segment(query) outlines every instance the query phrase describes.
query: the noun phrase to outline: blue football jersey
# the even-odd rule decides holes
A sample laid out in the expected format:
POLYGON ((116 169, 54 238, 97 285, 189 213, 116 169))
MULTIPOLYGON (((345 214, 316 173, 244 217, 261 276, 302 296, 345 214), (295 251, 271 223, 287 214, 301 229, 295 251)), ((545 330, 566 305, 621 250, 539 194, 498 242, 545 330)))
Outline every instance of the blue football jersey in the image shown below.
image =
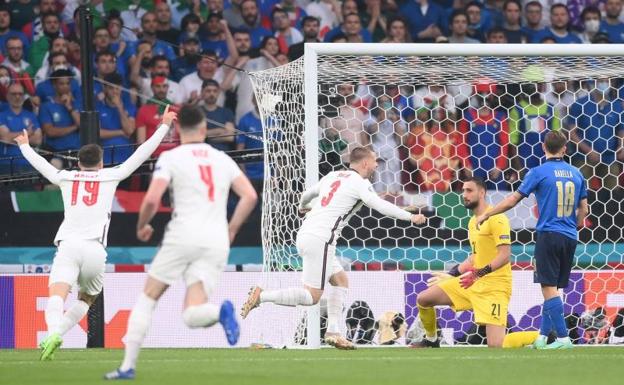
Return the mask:
POLYGON ((559 158, 551 158, 541 165, 530 170, 517 191, 527 198, 533 192, 537 201, 539 213, 537 231, 550 231, 559 233, 576 240, 578 235, 576 223, 576 210, 581 200, 587 198, 586 182, 579 169, 570 165, 559 158))

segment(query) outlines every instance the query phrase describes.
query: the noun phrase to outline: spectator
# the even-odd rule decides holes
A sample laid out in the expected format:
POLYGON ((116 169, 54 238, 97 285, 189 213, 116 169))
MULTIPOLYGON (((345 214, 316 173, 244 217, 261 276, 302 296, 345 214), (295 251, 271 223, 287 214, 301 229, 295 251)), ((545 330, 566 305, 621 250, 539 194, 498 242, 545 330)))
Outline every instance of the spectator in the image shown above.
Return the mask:
POLYGON ((542 13, 543 9, 542 4, 538 1, 533 1, 527 2, 524 9, 525 13, 526 26, 523 27, 522 30, 526 37, 528 42, 535 42, 543 29, 542 24, 542 13))
POLYGON ((319 38, 323 39, 326 34, 331 30, 339 26, 340 22, 341 8, 341 4, 336 0, 316 0, 311 2, 307 5, 305 10, 309 17, 313 17, 319 20, 319 38))
POLYGON ((202 20, 199 16, 193 13, 189 13, 182 18, 181 25, 181 32, 179 38, 179 43, 183 43, 187 38, 191 37, 195 37, 199 39, 200 36, 202 20))
MULTIPOLYGON (((30 42, 34 42, 44 35, 43 30, 42 15, 49 13, 57 13, 57 4, 56 0, 39 0, 39 10, 38 14, 29 19, 27 24, 22 28, 22 31, 27 38, 28 38, 30 42)), ((67 35, 69 31, 65 23, 61 23, 61 29, 64 35, 67 35)))
POLYGON ((505 181, 503 172, 507 169, 509 161, 508 156, 509 137, 508 120, 504 111, 499 108, 496 86, 485 80, 475 85, 475 91, 470 100, 469 107, 464 110, 463 119, 459 122, 460 132, 464 135, 470 156, 467 159, 466 166, 474 175, 487 181, 488 188, 495 189, 508 189, 509 187, 505 181))
MULTIPOLYGON (((205 80, 212 79, 221 83, 221 91, 217 103, 219 106, 223 106, 225 101, 224 93, 232 87, 232 83, 225 82, 225 79, 231 69, 225 70, 219 66, 218 59, 214 52, 208 51, 203 53, 202 57, 198 62, 196 71, 184 77, 180 82, 182 100, 186 102, 198 102, 201 96, 202 85, 205 80)), ((238 55, 235 53, 234 57, 237 59, 238 55)))
POLYGON ((172 64, 172 68, 173 70, 171 76, 174 81, 178 82, 185 76, 195 71, 197 67, 197 63, 200 58, 200 40, 195 36, 187 35, 182 43, 181 48, 182 55, 177 58, 172 64))
POLYGON ((288 57, 290 61, 293 61, 304 55, 304 44, 308 42, 319 42, 319 34, 320 24, 318 19, 310 16, 306 16, 302 21, 303 41, 299 43, 290 46, 288 52, 288 57))
POLYGON ((563 4, 558 3, 553 5, 550 12, 551 20, 551 27, 544 28, 541 33, 534 36, 534 42, 541 42, 543 39, 548 37, 553 38, 556 43, 560 44, 581 43, 581 41, 579 37, 568 31, 569 19, 569 13, 567 7, 563 4))
POLYGON ((170 64, 166 57, 159 55, 152 58, 150 62, 149 70, 145 76, 139 76, 140 72, 136 70, 136 65, 133 69, 131 81, 134 84, 138 85, 139 92, 146 97, 152 97, 153 95, 151 89, 151 79, 158 76, 165 77, 167 80, 168 88, 167 99, 172 101, 173 104, 180 104, 184 102, 181 90, 181 86, 176 82, 169 79, 170 73, 170 64))
POLYGON ((206 118, 208 131, 206 141, 214 147, 223 151, 230 151, 234 149, 235 141, 235 136, 234 115, 231 110, 217 105, 217 101, 220 91, 220 86, 218 82, 209 78, 202 83, 202 105, 206 118))
MULTIPOLYGON (((240 120, 238 126, 238 132, 240 133, 236 138, 236 150, 240 150, 263 149, 263 142, 255 138, 263 136, 263 129, 261 119, 255 98, 252 98, 254 108, 243 116, 240 120)), ((262 161, 257 162, 241 164, 241 167, 259 194, 263 191, 264 169, 264 163, 262 161)))
POLYGON ((55 94, 52 100, 43 102, 39 113, 39 119, 45 138, 45 143, 47 147, 54 151, 73 150, 80 148, 80 140, 78 132, 80 121, 80 101, 72 95, 70 83, 73 75, 68 69, 60 69, 52 72, 51 76, 55 94))
POLYGON ((146 12, 141 18, 141 27, 142 31, 141 35, 141 39, 152 44, 152 53, 154 56, 163 55, 171 62, 175 60, 176 56, 171 46, 164 42, 159 40, 157 36, 158 30, 158 22, 155 13, 151 12, 146 12))
MULTIPOLYGON (((22 133, 23 130, 27 130, 31 145, 37 146, 41 144, 42 137, 39 123, 37 117, 34 113, 23 108, 25 97, 25 91, 23 86, 19 83, 13 83, 8 86, 7 94, 8 108, 0 112, 0 140, 6 143, 14 143, 14 138, 22 133)), ((22 158, 18 146, 0 143, 0 158, 5 157, 17 157, 12 161, 8 161, 0 162, 0 174, 29 170, 28 162, 22 158)))
POLYGON ((24 47, 28 50, 28 41, 26 37, 22 32, 18 30, 14 30, 10 28, 11 20, 11 14, 9 10, 5 4, 0 4, 0 53, 5 56, 7 55, 6 48, 6 42, 9 38, 14 37, 19 38, 22 42, 24 47))
POLYGON ((27 24, 37 16, 37 12, 36 8, 38 5, 32 0, 17 0, 11 2, 11 23, 10 28, 14 30, 20 30, 27 24))
POLYGON ((579 165, 582 172, 589 181, 588 187, 596 190, 602 187, 613 190, 618 184, 618 177, 621 171, 620 162, 624 161, 624 152, 621 141, 624 137, 624 127, 622 118, 624 111, 620 102, 616 102, 617 98, 615 84, 611 84, 609 79, 585 80, 583 85, 589 90, 589 95, 578 99, 570 108, 567 124, 571 139, 577 146, 577 153, 573 157, 573 162, 579 165))
POLYGON ((342 25, 343 32, 348 42, 362 43, 363 42, 372 42, 372 40, 369 36, 369 34, 364 34, 360 17, 358 14, 352 13, 344 16, 344 21, 342 25))
POLYGON ((579 34, 579 37, 584 44, 591 44, 593 40, 599 31, 601 27, 601 15, 600 11, 597 7, 591 6, 587 6, 581 14, 581 18, 584 28, 583 32, 579 34))
POLYGON ((213 14, 217 14, 222 15, 224 11, 224 1, 222 0, 207 0, 206 2, 208 10, 208 15, 213 14))
MULTIPOLYGON (((44 61, 39 69, 35 75, 35 84, 37 85, 48 77, 50 70, 50 56, 57 53, 62 53, 70 66, 71 66, 68 55, 68 44, 67 40, 63 37, 60 36, 52 40, 51 47, 44 57, 44 61)), ((76 68, 74 68, 74 72, 79 75, 80 71, 76 68)), ((79 76, 75 79, 80 82, 79 76)))
POLYGON ((11 70, 4 66, 0 64, 0 112, 8 107, 6 104, 7 100, 8 87, 12 82, 13 78, 11 70))
POLYGON ((172 24, 171 11, 169 5, 165 1, 161 1, 156 3, 155 8, 155 13, 157 21, 157 30, 156 35, 158 39, 167 42, 171 44, 178 44, 179 37, 180 33, 181 33, 179 29, 173 27, 172 24))
POLYGON ((273 12, 271 16, 273 23, 273 29, 275 32, 274 36, 277 38, 280 48, 280 52, 287 54, 289 47, 303 41, 303 35, 295 28, 291 26, 289 19, 288 13, 280 8, 276 8, 273 12))
POLYGON ((243 28, 247 29, 250 33, 253 48, 258 48, 263 40, 266 36, 272 36, 272 32, 269 30, 261 26, 261 19, 259 15, 258 8, 255 0, 242 0, 241 5, 241 14, 243 21, 242 29, 243 28))
POLYGON ((298 6, 296 0, 282 0, 275 5, 271 14, 271 20, 267 16, 263 20, 263 27, 268 29, 272 27, 275 28, 273 20, 273 12, 278 9, 286 12, 289 22, 289 23, 292 28, 296 28, 298 24, 301 19, 307 16, 305 10, 298 6))
POLYGON ((401 169, 401 164, 399 158, 398 146, 402 143, 403 137, 406 133, 407 125, 400 117, 400 113, 393 105, 392 100, 388 97, 384 95, 378 97, 378 106, 374 108, 371 113, 373 119, 367 122, 366 126, 366 130, 370 136, 373 151, 378 155, 378 166, 376 173, 374 187, 377 192, 385 196, 392 197, 397 197, 401 191, 400 175, 401 169))
POLYGON ((519 0, 506 0, 503 9, 504 23, 503 27, 507 42, 517 44, 521 43, 523 44, 527 42, 527 38, 522 30, 521 23, 521 4, 519 0))
POLYGON ((506 44, 508 43, 507 39, 507 35, 505 30, 501 28, 497 27, 494 27, 488 31, 487 34, 487 38, 486 42, 490 44, 506 44))
POLYGON ((124 26, 123 21, 119 15, 112 14, 108 16, 106 20, 106 27, 109 33, 110 43, 109 50, 116 55, 120 64, 124 66, 125 69, 124 73, 128 73, 130 60, 134 54, 132 45, 127 41, 123 37, 124 26))
POLYGON ((426 0, 409 0, 400 8, 400 14, 407 18, 410 29, 412 40, 416 42, 434 42, 436 38, 443 34, 440 29, 443 23, 443 19, 444 11, 437 3, 426 0))
POLYGON ((382 12, 382 0, 365 0, 365 9, 363 12, 359 12, 361 23, 371 36, 372 41, 379 42, 385 38, 385 32, 387 28, 387 24, 388 16, 387 12, 382 12))
MULTIPOLYGON (((95 67, 96 77, 103 79, 108 75, 117 72, 118 67, 117 64, 117 58, 112 52, 108 51, 104 51, 96 53, 95 63, 95 67)), ((96 96, 99 100, 103 100, 104 96, 103 87, 100 82, 96 81, 94 84, 94 91, 96 96)), ((123 74, 121 74, 125 84, 127 81, 123 76, 123 74)))
POLYGON ((230 28, 238 29, 243 27, 244 23, 242 16, 241 8, 241 4, 243 0, 230 0, 230 7, 223 11, 223 17, 228 24, 230 28))
POLYGON ((148 11, 139 4, 134 3, 129 6, 127 10, 121 11, 120 16, 123 21, 123 25, 127 28, 122 31, 122 38, 127 41, 137 41, 142 29, 142 18, 148 11))
MULTIPOLYGON (((140 107, 136 115, 136 140, 139 145, 143 143, 155 133, 161 121, 166 106, 170 104, 170 108, 174 107, 172 102, 167 99, 168 87, 168 83, 166 78, 162 76, 158 76, 151 79, 151 88, 153 95, 144 105, 140 107)), ((163 152, 171 149, 179 145, 179 137, 175 127, 172 127, 152 156, 157 157, 163 152)))
POLYGON ((202 50, 215 52, 221 60, 225 60, 229 56, 233 54, 235 49, 233 43, 233 38, 226 21, 221 18, 219 14, 211 14, 207 20, 202 31, 203 35, 202 50))
POLYGON ((336 105, 337 113, 335 117, 327 119, 325 123, 328 128, 333 128, 338 132, 340 139, 345 141, 348 145, 348 149, 342 155, 342 161, 346 164, 349 162, 348 155, 354 147, 368 146, 369 142, 369 136, 364 130, 363 124, 368 118, 364 112, 360 108, 354 107, 356 100, 355 89, 352 84, 338 84, 337 89, 338 96, 335 101, 332 101, 332 105, 336 105))
POLYGON ((42 65, 45 57, 51 47, 52 41, 61 35, 61 31, 60 27, 61 23, 58 15, 54 13, 48 13, 41 16, 43 32, 43 36, 37 40, 33 42, 32 46, 29 51, 28 61, 36 72, 42 65))
POLYGON ((448 39, 450 43, 463 43, 474 44, 481 42, 468 36, 468 17, 466 13, 462 11, 454 11, 450 18, 451 33, 448 39))
POLYGON ((104 150, 103 157, 104 165, 121 163, 130 157, 133 151, 131 146, 132 142, 129 138, 134 134, 135 126, 136 107, 130 102, 123 102, 121 95, 121 87, 123 84, 123 78, 117 73, 112 73, 105 76, 104 80, 107 82, 103 87, 105 96, 103 100, 97 101, 96 108, 100 116, 100 139, 104 150))
POLYGON ((509 130, 512 153, 512 163, 516 172, 522 173, 541 164, 544 159, 542 144, 545 136, 548 131, 560 129, 561 123, 558 111, 544 99, 545 83, 523 83, 521 87, 521 93, 517 99, 517 104, 509 110, 509 130))
POLYGON ((53 79, 49 79, 54 71, 63 70, 67 71, 73 76, 70 82, 70 87, 72 95, 77 99, 80 98, 80 84, 76 79, 75 69, 69 64, 65 54, 61 52, 57 52, 52 54, 49 58, 48 73, 44 75, 38 71, 37 76, 45 79, 37 84, 35 93, 40 98, 41 102, 53 101, 56 95, 53 79))
POLYGON ((622 0, 606 0, 605 9, 606 17, 602 22, 600 28, 600 32, 604 32, 608 34, 611 43, 624 43, 624 24, 619 20, 622 12, 622 0))
POLYGON ((16 36, 8 38, 5 42, 5 47, 6 57, 2 64, 13 71, 13 72, 19 76, 26 76, 30 78, 31 72, 30 64, 24 60, 24 47, 22 41, 16 36))
POLYGON ((412 41, 409 32, 408 26, 404 18, 396 17, 387 22, 386 38, 381 41, 387 43, 408 43, 412 41))
MULTIPOLYGON (((467 17, 468 23, 467 36, 471 38, 480 42, 484 42, 485 40, 486 32, 490 29, 490 25, 485 23, 482 16, 483 12, 482 8, 482 4, 476 1, 472 1, 466 5, 465 10, 465 14, 467 17)), ((452 22, 450 17, 449 20, 449 29, 452 29, 452 22)), ((451 17, 452 17, 455 12, 451 12, 451 17)))
POLYGON ((102 26, 95 29, 94 34, 93 42, 94 50, 94 61, 98 56, 98 54, 106 52, 112 54, 113 60, 115 64, 115 68, 116 72, 120 74, 125 80, 127 77, 127 68, 125 64, 122 60, 119 60, 115 50, 111 43, 111 39, 110 34, 107 28, 102 26))

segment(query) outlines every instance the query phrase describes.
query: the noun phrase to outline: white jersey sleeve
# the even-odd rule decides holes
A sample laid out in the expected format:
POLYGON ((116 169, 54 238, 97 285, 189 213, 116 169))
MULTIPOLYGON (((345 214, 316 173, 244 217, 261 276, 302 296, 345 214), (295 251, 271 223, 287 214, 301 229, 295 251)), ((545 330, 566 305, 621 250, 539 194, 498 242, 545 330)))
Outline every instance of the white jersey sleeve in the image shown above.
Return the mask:
POLYGON ((411 213, 379 197, 373 188, 372 184, 367 179, 362 179, 362 183, 359 190, 360 198, 363 203, 368 207, 377 211, 383 215, 402 220, 410 221, 412 217, 411 213))
POLYGON ((49 181, 54 184, 58 185, 61 181, 67 172, 63 170, 58 170, 53 166, 46 160, 34 151, 29 144, 24 144, 19 146, 21 152, 26 160, 40 173, 49 181))
POLYGON ((321 183, 319 182, 314 185, 302 193, 300 200, 299 209, 306 209, 311 201, 319 195, 321 183))

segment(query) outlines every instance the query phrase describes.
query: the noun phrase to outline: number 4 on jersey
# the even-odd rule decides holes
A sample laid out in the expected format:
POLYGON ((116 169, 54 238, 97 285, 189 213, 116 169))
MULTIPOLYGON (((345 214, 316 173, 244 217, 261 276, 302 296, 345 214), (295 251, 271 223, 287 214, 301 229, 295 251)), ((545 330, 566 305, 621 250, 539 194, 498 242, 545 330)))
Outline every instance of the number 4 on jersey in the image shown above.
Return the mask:
POLYGON ((200 165, 199 167, 201 179, 206 185, 208 189, 208 197, 209 201, 214 202, 214 185, 213 178, 212 169, 210 165, 200 165))

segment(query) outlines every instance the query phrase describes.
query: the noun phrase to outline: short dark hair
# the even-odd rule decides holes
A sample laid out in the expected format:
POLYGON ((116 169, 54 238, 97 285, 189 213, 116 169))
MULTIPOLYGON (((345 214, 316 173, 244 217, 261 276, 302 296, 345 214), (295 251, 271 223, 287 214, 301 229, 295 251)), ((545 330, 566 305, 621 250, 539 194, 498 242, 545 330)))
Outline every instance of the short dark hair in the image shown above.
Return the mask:
MULTIPOLYGON (((449 18, 449 24, 452 25, 455 19, 460 16, 464 16, 468 22, 468 19, 469 21, 468 14, 463 10, 456 10, 452 12, 449 18)), ((470 6, 472 5, 470 4, 466 6, 466 9, 470 6)))
POLYGON ((522 6, 519 0, 507 0, 504 2, 503 9, 504 10, 505 10, 509 4, 513 3, 517 5, 520 10, 522 10, 522 6))
POLYGON ((151 67, 154 67, 156 64, 157 63, 162 61, 166 61, 170 66, 171 67, 169 60, 165 55, 157 55, 153 56, 149 63, 150 68, 151 67))
POLYGON ((350 164, 354 164, 359 162, 368 157, 372 156, 372 151, 364 147, 355 147, 350 153, 350 164))
POLYGON ((98 62, 101 57, 108 56, 112 57, 116 62, 117 58, 115 54, 113 52, 109 51, 101 51, 97 53, 96 54, 95 61, 98 62))
POLYGON ((528 7, 533 6, 538 6, 540 9, 540 11, 543 7, 541 3, 538 1, 534 0, 525 4, 524 10, 525 8, 525 11, 528 7))
POLYGON ((582 12, 580 16, 581 21, 583 21, 588 14, 596 14, 600 17, 598 18, 601 19, 601 12, 599 8, 595 6, 590 5, 586 7, 585 7, 582 12))
POLYGON ((51 66, 54 58, 61 56, 65 57, 67 60, 67 56, 65 53, 61 52, 53 52, 55 53, 50 53, 48 56, 48 65, 51 66))
POLYGON ((178 116, 178 121, 179 127, 182 131, 195 129, 201 122, 205 120, 205 116, 201 109, 197 106, 189 104, 186 104, 179 109, 178 116))
POLYGON ((503 28, 496 26, 494 27, 492 27, 487 33, 487 38, 490 38, 493 34, 500 33, 505 34, 505 30, 503 28))
POLYGON ((103 85, 112 86, 119 86, 123 85, 123 77, 119 74, 116 72, 113 72, 104 76, 104 81, 111 84, 105 84, 103 85))
POLYGON ((463 183, 472 182, 476 184, 478 188, 485 190, 487 190, 487 187, 485 182, 482 178, 472 176, 474 177, 469 177, 464 180, 463 183))
POLYGON ((313 16, 306 16, 302 19, 301 24, 301 26, 303 26, 307 23, 313 22, 319 24, 320 26, 320 22, 319 19, 313 16))
POLYGON ((551 154, 556 154, 564 148, 566 147, 567 143, 567 139, 563 133, 559 131, 551 131, 546 134, 544 141, 544 145, 547 152, 551 154))
POLYGON ((73 72, 68 69, 60 69, 53 71, 50 75, 51 81, 55 82, 60 78, 65 78, 63 77, 71 78, 74 76, 73 72))
POLYGON ((99 145, 95 144, 88 144, 81 147, 78 153, 78 159, 81 165, 85 167, 94 167, 98 165, 102 161, 103 151, 99 145))
POLYGON ((46 18, 50 17, 54 17, 58 19, 60 22, 60 17, 57 13, 53 12, 48 12, 41 15, 40 16, 41 22, 43 22, 46 18))
POLYGON ((202 83, 201 89, 203 90, 205 88, 209 86, 213 86, 217 88, 220 88, 219 82, 213 79, 207 79, 202 82, 202 83))
POLYGON ((564 8, 568 14, 569 16, 569 9, 566 4, 560 3, 555 3, 557 4, 553 4, 550 9, 550 11, 551 15, 553 11, 557 8, 564 8))
POLYGON ((9 37, 5 40, 5 48, 8 47, 8 43, 11 41, 18 41, 22 44, 22 48, 24 48, 24 45, 22 41, 19 37, 14 35, 9 37))

